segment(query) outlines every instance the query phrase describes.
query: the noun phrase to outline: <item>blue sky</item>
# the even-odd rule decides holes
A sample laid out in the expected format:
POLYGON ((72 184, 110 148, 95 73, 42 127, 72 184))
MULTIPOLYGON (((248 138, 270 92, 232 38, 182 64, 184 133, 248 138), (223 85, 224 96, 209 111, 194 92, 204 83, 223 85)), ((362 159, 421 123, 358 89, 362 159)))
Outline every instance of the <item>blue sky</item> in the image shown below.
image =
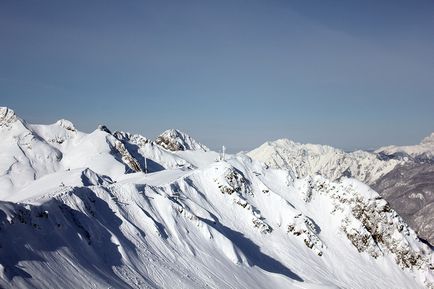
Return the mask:
POLYGON ((167 128, 180 128, 211 147, 216 148, 223 144, 233 151, 254 148, 265 141, 285 137, 298 141, 328 144, 346 149, 371 148, 388 144, 413 144, 434 130, 434 2, 426 0, 408 1, 393 0, 385 1, 323 1, 187 0, 183 1, 95 0, 60 1, 56 0, 0 1, 0 105, 10 106, 23 118, 36 123, 51 123, 60 118, 70 119, 80 130, 91 131, 102 122, 112 129, 136 132, 152 138, 167 128))

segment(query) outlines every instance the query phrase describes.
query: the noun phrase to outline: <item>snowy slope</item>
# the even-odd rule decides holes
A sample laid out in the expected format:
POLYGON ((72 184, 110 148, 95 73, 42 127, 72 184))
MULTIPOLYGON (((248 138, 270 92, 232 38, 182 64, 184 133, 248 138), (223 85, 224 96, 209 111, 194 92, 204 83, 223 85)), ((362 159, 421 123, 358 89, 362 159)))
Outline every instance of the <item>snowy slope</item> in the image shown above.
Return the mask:
MULTIPOLYGON (((3 233, 0 240, 2 246, 3 288, 56 288, 63 287, 86 288, 106 288, 111 285, 115 288, 261 288, 272 286, 278 288, 423 288, 423 283, 432 277, 428 267, 432 261, 431 252, 374 191, 354 180, 347 179, 341 183, 333 183, 320 177, 297 180, 284 171, 267 169, 243 156, 239 156, 226 162, 215 162, 193 171, 186 171, 167 183, 154 186, 143 181, 142 173, 135 174, 136 178, 111 184, 107 183, 85 186, 61 186, 50 192, 25 200, 24 204, 1 203, 3 233)), ((154 173, 153 178, 159 178, 159 173, 154 173)))
POLYGON ((35 133, 29 125, 15 114, 13 110, 6 108, 0 108, 0 132, 1 136, 0 149, 0 196, 4 195, 16 188, 22 187, 40 176, 54 172, 61 167, 60 162, 62 158, 62 153, 55 147, 46 142, 42 137, 35 133))
MULTIPOLYGON (((112 134, 107 128, 102 126, 89 134, 78 131, 70 121, 60 120, 50 125, 35 125, 27 123, 16 115, 12 109, 0 107, 0 133, 2 138, 0 142, 0 197, 5 197, 21 189, 42 176, 56 172, 69 170, 89 168, 99 174, 118 177, 128 173, 146 170, 150 172, 177 167, 190 167, 191 165, 182 158, 140 135, 134 135, 123 132, 116 132, 112 134)), ((188 148, 200 145, 187 135, 182 136, 188 141, 183 147, 188 148)))
MULTIPOLYGON (((377 193, 358 181, 346 178, 332 181, 320 176, 301 177, 289 170, 273 169, 243 154, 228 155, 225 160, 219 160, 219 154, 205 149, 173 151, 142 136, 119 132, 112 133, 103 126, 89 134, 79 132, 67 121, 52 125, 30 125, 21 120, 16 131, 30 131, 48 153, 57 152, 61 157, 49 168, 47 158, 34 158, 32 154, 26 154, 31 169, 43 167, 40 173, 27 179, 26 184, 3 189, 0 208, 0 288, 434 288, 432 250, 422 243, 402 219, 377 193)), ((1 138, 0 143, 11 154, 15 154, 13 138, 1 138)), ((20 172, 2 171, 2 177, 18 182, 20 172)), ((0 127, 0 135, 10 135, 14 129, 0 127)), ((3 116, 3 123, 13 124, 3 116)))
POLYGON ((399 212, 412 227, 416 230, 420 237, 434 245, 434 192, 434 133, 427 137, 418 145, 401 147, 397 146, 391 146, 379 149, 374 153, 362 151, 347 153, 343 151, 329 146, 297 143, 284 139, 266 143, 248 153, 252 158, 261 161, 274 168, 290 169, 294 171, 298 177, 310 176, 319 174, 333 180, 339 180, 342 176, 353 177, 371 186, 390 202, 393 208, 399 212))

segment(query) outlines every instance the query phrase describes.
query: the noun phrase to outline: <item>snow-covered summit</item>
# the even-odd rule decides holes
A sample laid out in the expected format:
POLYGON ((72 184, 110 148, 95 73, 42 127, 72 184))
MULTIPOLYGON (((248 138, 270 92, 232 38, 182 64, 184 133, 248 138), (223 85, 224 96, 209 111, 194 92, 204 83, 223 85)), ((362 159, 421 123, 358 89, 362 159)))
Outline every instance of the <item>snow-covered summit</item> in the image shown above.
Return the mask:
POLYGON ((130 177, 113 182, 102 178, 92 171, 72 170, 70 179, 67 172, 42 178, 20 193, 32 192, 32 197, 18 203, 0 202, 1 231, 0 284, 3 288, 105 288, 110 287, 125 288, 373 288, 431 288, 433 280, 432 250, 418 240, 415 234, 378 194, 356 180, 346 179, 341 182, 332 182, 320 176, 297 179, 286 171, 269 169, 241 154, 236 156, 227 156, 227 161, 212 161, 195 170, 166 170, 152 174, 135 173, 130 177), (60 177, 64 180, 60 186, 50 188, 41 194, 34 194, 60 177))
MULTIPOLYGON (((141 135, 124 132, 112 132, 102 126, 90 133, 81 132, 71 124, 63 121, 48 125, 28 124, 22 121, 0 128, 0 288, 259 288, 434 288, 432 249, 420 241, 415 233, 391 207, 374 191, 359 181, 343 176, 330 180, 322 176, 308 174, 301 164, 306 161, 311 169, 322 168, 333 176, 338 174, 332 167, 338 165, 339 170, 349 169, 349 175, 360 170, 353 162, 366 152, 356 152, 350 156, 341 151, 325 146, 299 144, 285 140, 268 143, 264 148, 271 151, 276 163, 297 160, 301 166, 288 169, 274 169, 243 154, 219 156, 180 131, 166 131, 157 143, 141 135), (289 159, 277 156, 288 151, 294 152, 289 159)), ((13 119, 10 112, 6 112, 4 119, 13 119)))
POLYGON ((434 225, 432 199, 433 183, 434 145, 433 134, 417 145, 404 147, 396 146, 391 146, 379 149, 375 152, 357 151, 348 153, 338 149, 322 145, 302 144, 284 139, 266 143, 247 153, 253 158, 275 168, 288 169, 294 171, 298 177, 311 176, 318 174, 332 180, 338 180, 344 176, 355 178, 373 187, 383 194, 396 210, 400 212, 418 233, 420 237, 434 245, 434 236, 433 231, 434 225))
POLYGON ((7 127, 19 119, 13 110, 7 107, 0 107, 0 127, 7 127))
POLYGON ((72 131, 76 131, 76 130, 73 123, 70 121, 65 119, 61 119, 57 121, 56 124, 68 130, 72 131))
POLYGON ((247 153, 250 157, 263 162, 272 167, 276 168, 293 169, 298 177, 319 174, 333 180, 339 179, 343 176, 354 177, 366 183, 371 183, 394 168, 400 162, 396 160, 388 162, 380 159, 374 154, 363 151, 358 151, 347 153, 342 150, 325 145, 311 144, 302 144, 286 139, 280 139, 275 141, 267 142, 255 149, 247 153))
POLYGON ((434 132, 432 132, 429 136, 425 137, 421 142, 421 144, 434 144, 434 132))
POLYGON ((16 114, 14 110, 4 106, 0 106, 0 129, 3 128, 11 129, 12 126, 17 124, 17 123, 21 126, 25 126, 26 124, 24 120, 22 119, 17 115, 16 114))
POLYGON ((209 151, 209 149, 204 145, 198 142, 191 137, 187 134, 176 129, 170 129, 165 131, 156 138, 155 142, 162 147, 171 151, 179 151, 192 150, 209 151))
MULTIPOLYGON (((169 168, 190 167, 189 163, 175 154, 149 142, 145 137, 122 132, 111 133, 104 125, 89 134, 77 130, 70 121, 62 119, 52 124, 30 124, 21 119, 10 108, 0 108, 0 114, 0 197, 8 197, 26 186, 30 183, 46 175, 65 170, 82 169, 89 168, 99 174, 117 177, 127 173, 142 171, 152 172, 169 168)), ((187 136, 183 136, 187 141, 188 147, 199 147, 200 145, 187 136)))
POLYGON ((105 125, 100 124, 100 125, 97 126, 97 129, 101 131, 103 131, 109 134, 112 134, 111 130, 105 125))
POLYGON ((395 145, 378 148, 375 152, 381 154, 388 156, 406 156, 414 159, 423 161, 434 162, 434 132, 428 136, 423 139, 420 144, 405 146, 395 146, 395 145))

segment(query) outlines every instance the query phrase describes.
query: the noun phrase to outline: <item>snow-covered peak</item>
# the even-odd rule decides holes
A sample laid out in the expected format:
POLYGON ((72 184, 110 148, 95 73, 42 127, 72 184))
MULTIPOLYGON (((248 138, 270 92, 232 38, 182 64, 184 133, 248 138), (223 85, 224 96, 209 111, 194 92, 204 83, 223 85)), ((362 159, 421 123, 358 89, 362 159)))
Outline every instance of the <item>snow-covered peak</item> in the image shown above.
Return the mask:
POLYGON ((429 136, 425 137, 422 141, 421 144, 429 144, 434 145, 434 132, 432 132, 429 136))
POLYGON ((101 176, 96 173, 87 167, 82 173, 81 176, 81 180, 84 186, 101 185, 108 185, 114 182, 107 176, 101 176))
POLYGON ((261 161, 274 168, 292 169, 298 177, 319 174, 333 180, 339 179, 343 176, 351 177, 355 177, 364 182, 371 183, 394 168, 400 162, 396 160, 389 162, 379 159, 377 155, 368 152, 362 151, 347 153, 342 150, 325 145, 311 144, 302 144, 286 139, 281 139, 271 142, 267 142, 256 149, 248 152, 248 155, 254 159, 261 161))
POLYGON ((432 288, 433 278, 432 250, 422 243, 397 213, 374 191, 360 182, 341 176, 355 176, 366 181, 384 172, 398 161, 379 159, 376 154, 361 152, 347 153, 329 146, 297 143, 286 139, 269 142, 249 153, 252 158, 242 154, 220 156, 186 134, 176 130, 167 130, 153 142, 140 135, 123 132, 112 132, 103 126, 89 134, 78 131, 71 122, 64 120, 48 125, 29 124, 17 117, 11 109, 0 108, 0 240, 0 288, 7 288, 227 288, 336 288, 432 288), (268 166, 251 158, 263 159, 268 166))
POLYGON ((273 141, 267 142, 261 146, 263 148, 268 146, 274 148, 286 150, 295 150, 305 152, 316 153, 320 154, 332 152, 334 153, 338 153, 340 154, 345 152, 341 150, 327 145, 314 144, 308 143, 304 144, 284 138, 273 141))
POLYGON ((76 130, 72 122, 68 120, 64 119, 62 119, 58 120, 55 124, 56 124, 61 127, 65 128, 66 130, 73 131, 75 132, 76 130))
POLYGON ((356 151, 348 153, 341 150, 326 146, 295 143, 285 139, 266 143, 247 154, 253 158, 261 161, 269 166, 276 168, 287 169, 295 173, 296 177, 313 176, 318 174, 332 180, 338 180, 344 177, 352 177, 369 185, 379 191, 406 220, 418 233, 421 238, 427 240, 430 244, 434 244, 433 229, 434 220, 433 216, 434 208, 430 202, 433 189, 433 171, 431 167, 434 162, 434 133, 417 145, 409 146, 390 146, 379 149, 373 153, 365 151, 356 151))
POLYGON ((434 132, 429 136, 425 137, 420 144, 405 146, 397 146, 393 145, 380 148, 374 152, 388 156, 395 156, 399 157, 403 156, 412 158, 416 160, 434 162, 434 132))
POLYGON ((100 124, 99 126, 98 124, 97 130, 103 131, 109 134, 112 134, 111 130, 105 125, 100 124))
POLYGON ((23 122, 22 121, 15 113, 14 110, 11 109, 7 107, 0 107, 0 128, 3 127, 9 127, 14 123, 17 121, 23 122))
MULTIPOLYGON (((187 170, 167 170, 151 174, 137 173, 126 179, 113 182, 89 170, 62 171, 36 181, 23 192, 34 192, 32 198, 15 203, 0 201, 0 221, 2 252, 0 256, 0 287, 5 288, 239 288, 419 288, 432 288, 432 251, 418 240, 415 234, 376 192, 353 179, 344 179, 340 182, 332 182, 320 176, 295 179, 286 170, 273 170, 240 154, 197 169, 187 170), (23 276, 33 276, 23 282, 23 276)), ((95 132, 100 135, 112 138, 101 132, 95 132)))
POLYGON ((198 142, 191 137, 187 134, 176 129, 170 129, 165 131, 156 138, 155 142, 159 145, 168 150, 173 151, 198 150, 196 151, 209 151, 209 149, 204 145, 198 142))

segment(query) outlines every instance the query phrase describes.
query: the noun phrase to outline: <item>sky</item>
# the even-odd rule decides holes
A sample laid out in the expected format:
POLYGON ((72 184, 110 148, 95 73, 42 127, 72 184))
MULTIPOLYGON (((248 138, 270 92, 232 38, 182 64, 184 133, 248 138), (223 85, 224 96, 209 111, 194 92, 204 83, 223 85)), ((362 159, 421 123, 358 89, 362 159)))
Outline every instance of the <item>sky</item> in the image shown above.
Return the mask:
POLYGON ((18 115, 32 123, 52 123, 61 118, 69 119, 82 131, 91 132, 101 123, 113 130, 123 130, 153 138, 166 129, 177 128, 188 133, 214 150, 224 145, 231 151, 253 149, 268 140, 286 138, 305 143, 322 143, 349 150, 374 148, 390 144, 415 144, 434 130, 434 1, 426 0, 329 0, 261 0, 152 0, 80 0, 70 1, 48 0, 0 0, 0 105, 14 109, 18 115))

